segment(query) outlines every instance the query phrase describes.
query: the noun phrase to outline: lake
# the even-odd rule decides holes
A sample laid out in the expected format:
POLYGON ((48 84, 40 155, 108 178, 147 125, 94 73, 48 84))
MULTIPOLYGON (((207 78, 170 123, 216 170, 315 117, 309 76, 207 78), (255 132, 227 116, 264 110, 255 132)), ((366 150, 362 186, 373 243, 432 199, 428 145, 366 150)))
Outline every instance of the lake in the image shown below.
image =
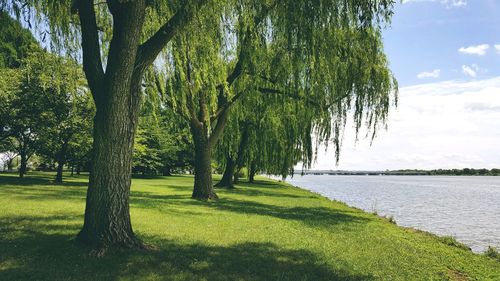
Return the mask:
POLYGON ((365 176, 297 175, 290 179, 285 180, 291 184, 320 194, 328 198, 344 202, 349 205, 370 212, 376 211, 379 215, 388 216, 393 216, 398 225, 420 229, 442 236, 451 235, 461 242, 469 246, 474 252, 483 252, 489 245, 500 249, 500 177, 420 176, 365 176))

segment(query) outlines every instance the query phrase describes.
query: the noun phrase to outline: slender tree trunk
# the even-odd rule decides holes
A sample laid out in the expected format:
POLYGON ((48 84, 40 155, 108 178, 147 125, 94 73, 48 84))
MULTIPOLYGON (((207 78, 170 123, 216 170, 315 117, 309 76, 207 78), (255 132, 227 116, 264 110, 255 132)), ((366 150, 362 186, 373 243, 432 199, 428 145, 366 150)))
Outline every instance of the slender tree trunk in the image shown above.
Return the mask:
POLYGON ((193 193, 192 194, 192 198, 205 200, 212 199, 218 199, 218 198, 213 188, 212 180, 211 153, 211 148, 209 143, 208 132, 207 128, 200 124, 199 126, 193 125, 192 128, 192 132, 195 149, 195 153, 194 172, 195 176, 193 193))
POLYGON ((248 178, 249 179, 249 183, 253 183, 254 181, 254 180, 256 173, 256 166, 254 162, 253 161, 250 165, 248 178))
POLYGON ((222 179, 216 185, 216 187, 219 187, 234 188, 233 182, 233 178, 235 173, 236 163, 233 159, 229 153, 228 155, 225 168, 222 179))
POLYGON ((55 179, 56 184, 57 183, 62 183, 63 181, 63 171, 66 158, 66 153, 67 143, 64 143, 61 148, 62 149, 58 152, 57 159, 58 164, 57 169, 57 171, 55 179))
POLYGON ((56 184, 57 183, 62 183, 63 181, 63 172, 64 162, 63 160, 59 160, 58 162, 57 171, 55 179, 56 184))
POLYGON ((77 164, 76 165, 76 175, 80 175, 81 173, 81 164, 79 163, 77 164))
POLYGON ((20 162, 19 177, 22 178, 23 178, 27 171, 27 163, 28 159, 26 151, 22 150, 20 152, 20 156, 21 160, 20 162))
POLYGON ((8 160, 6 164, 7 164, 7 171, 12 171, 13 169, 13 164, 14 158, 12 158, 8 160))
POLYGON ((238 184, 239 182, 239 176, 241 169, 240 167, 237 167, 237 170, 236 168, 233 176, 233 184, 238 184))
POLYGON ((169 167, 164 167, 162 173, 163 176, 170 176, 172 175, 171 170, 171 168, 169 167))
POLYGON ((237 155, 234 161, 231 159, 233 166, 228 175, 229 179, 227 181, 231 183, 231 188, 235 184, 239 183, 239 174, 244 165, 246 152, 248 146, 249 138, 249 129, 250 124, 244 123, 243 125, 241 138, 238 147, 237 155))

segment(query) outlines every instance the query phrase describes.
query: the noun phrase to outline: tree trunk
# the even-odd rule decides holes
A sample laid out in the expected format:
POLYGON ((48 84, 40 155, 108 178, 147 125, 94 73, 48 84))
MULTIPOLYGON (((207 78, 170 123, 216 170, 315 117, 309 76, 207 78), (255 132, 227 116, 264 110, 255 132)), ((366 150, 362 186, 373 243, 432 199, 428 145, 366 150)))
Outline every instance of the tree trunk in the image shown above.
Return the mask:
POLYGON ((27 171, 27 163, 28 159, 27 154, 26 152, 22 150, 20 153, 20 157, 21 159, 20 163, 19 176, 21 178, 23 178, 27 171))
POLYGON ((132 229, 129 211, 129 199, 131 180, 133 142, 137 118, 132 118, 127 104, 110 103, 107 110, 98 110, 94 119, 94 129, 93 158, 90 173, 85 212, 85 220, 83 228, 77 238, 84 243, 103 251, 108 247, 114 245, 131 248, 140 247, 143 242, 136 238, 132 229))
POLYGON ((244 165, 246 152, 248 145, 249 140, 249 136, 250 124, 245 122, 242 126, 243 126, 243 129, 240 142, 238 148, 236 160, 234 163, 235 167, 233 168, 232 177, 232 183, 234 184, 238 184, 239 182, 239 176, 240 172, 244 165))
POLYGON ((233 182, 233 178, 235 174, 236 163, 230 155, 228 153, 228 155, 225 168, 222 179, 216 185, 216 187, 234 188, 233 182))
POLYGON ((212 179, 211 154, 211 147, 209 143, 208 132, 207 127, 199 123, 199 126, 195 125, 192 125, 192 132, 195 149, 195 153, 194 172, 195 176, 193 193, 192 194, 192 198, 197 199, 209 200, 210 199, 218 199, 218 198, 213 188, 212 179))
POLYGON ((81 173, 81 165, 79 162, 76 167, 76 175, 80 175, 81 173))
POLYGON ((58 161, 57 171, 55 179, 56 184, 57 183, 62 183, 63 181, 63 173, 64 161, 60 160, 61 161, 58 161))
POLYGON ((14 158, 12 158, 8 160, 6 164, 7 164, 7 171, 12 171, 13 169, 13 164, 14 158))
POLYGON ((249 183, 253 183, 254 182, 254 178, 256 174, 256 166, 253 162, 250 164, 248 179, 249 179, 249 183))
MULTIPOLYGON (((102 256, 110 246, 129 248, 145 248, 144 244, 135 235, 132 228, 129 210, 129 200, 132 170, 132 156, 134 140, 140 107, 141 85, 143 73, 136 68, 135 61, 138 46, 140 42, 142 26, 144 19, 144 1, 128 1, 116 2, 108 5, 113 16, 113 37, 109 49, 105 78, 97 83, 91 83, 91 88, 96 104, 96 114, 94 118, 92 161, 90 172, 86 203, 84 225, 76 239, 94 248, 93 255, 102 256)), ((84 65, 87 77, 95 77, 94 69, 89 65, 84 65)), ((79 11, 82 16, 85 11, 79 11)))
POLYGON ((241 169, 242 168, 238 167, 237 168, 234 173, 233 178, 233 184, 238 184, 239 182, 239 176, 241 169))
POLYGON ((167 166, 163 168, 162 171, 162 175, 165 176, 170 176, 172 175, 171 170, 171 168, 167 166))
POLYGON ((55 179, 56 184, 57 183, 62 183, 63 181, 63 170, 66 158, 66 153, 67 143, 64 143, 61 148, 57 155, 57 163, 58 161, 57 171, 55 179))
POLYGON ((75 176, 74 175, 74 165, 71 165, 71 177, 75 176))

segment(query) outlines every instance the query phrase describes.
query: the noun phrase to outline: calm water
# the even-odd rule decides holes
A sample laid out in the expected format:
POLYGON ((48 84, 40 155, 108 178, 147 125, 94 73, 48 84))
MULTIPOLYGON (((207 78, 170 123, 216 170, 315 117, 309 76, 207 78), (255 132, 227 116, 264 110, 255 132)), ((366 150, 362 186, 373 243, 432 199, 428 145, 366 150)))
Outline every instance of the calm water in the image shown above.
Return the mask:
POLYGON ((459 241, 469 246, 476 252, 482 252, 490 245, 500 250, 500 177, 464 177, 442 176, 344 176, 314 175, 298 176, 287 180, 291 184, 316 192, 326 197, 347 203, 348 205, 360 208, 370 212, 376 211, 381 215, 390 215, 394 217, 398 225, 413 227, 440 235, 452 235, 459 241))

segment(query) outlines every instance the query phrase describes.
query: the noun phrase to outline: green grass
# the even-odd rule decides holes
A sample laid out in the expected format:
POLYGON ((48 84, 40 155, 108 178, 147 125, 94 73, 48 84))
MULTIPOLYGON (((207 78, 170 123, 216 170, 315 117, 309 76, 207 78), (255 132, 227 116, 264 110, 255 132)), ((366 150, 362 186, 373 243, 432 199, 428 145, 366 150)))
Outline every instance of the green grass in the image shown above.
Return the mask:
POLYGON ((500 264, 497 260, 473 253, 460 247, 449 246, 449 239, 441 239, 423 232, 401 228, 385 219, 349 207, 341 203, 330 201, 315 194, 284 184, 262 179, 256 185, 241 184, 234 190, 218 190, 220 201, 206 202, 190 199, 192 178, 188 176, 165 177, 149 179, 134 179, 131 197, 131 215, 135 232, 143 239, 159 248, 158 252, 113 251, 101 259, 89 258, 86 250, 74 243, 73 238, 82 225, 87 178, 67 178, 65 185, 53 185, 50 181, 53 175, 41 174, 18 180, 12 175, 0 175, 0 280, 244 280, 500 280, 500 264))

